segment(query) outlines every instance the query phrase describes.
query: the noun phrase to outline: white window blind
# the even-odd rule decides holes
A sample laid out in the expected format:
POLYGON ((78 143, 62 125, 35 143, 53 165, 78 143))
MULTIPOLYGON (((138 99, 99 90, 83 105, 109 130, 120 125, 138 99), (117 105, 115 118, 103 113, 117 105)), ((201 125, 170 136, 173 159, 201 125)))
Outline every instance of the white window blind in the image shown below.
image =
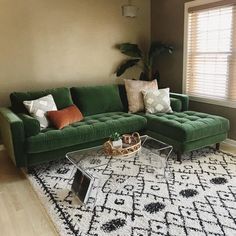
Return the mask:
POLYGON ((219 101, 236 102, 236 8, 235 1, 225 0, 227 1, 222 1, 190 8, 188 10, 187 59, 186 68, 186 82, 185 86, 187 94, 193 97, 199 97, 219 101))

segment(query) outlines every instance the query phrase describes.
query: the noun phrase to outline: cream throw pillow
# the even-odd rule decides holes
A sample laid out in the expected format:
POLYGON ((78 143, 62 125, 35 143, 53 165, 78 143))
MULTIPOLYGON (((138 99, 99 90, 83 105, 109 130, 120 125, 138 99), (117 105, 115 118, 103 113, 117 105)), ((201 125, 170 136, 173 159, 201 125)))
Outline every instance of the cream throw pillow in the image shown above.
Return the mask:
POLYGON ((125 87, 127 95, 128 102, 129 108, 129 112, 134 113, 145 110, 144 109, 144 103, 143 99, 142 90, 158 89, 157 81, 156 80, 150 81, 132 80, 125 79, 125 87))
POLYGON ((38 120, 40 124, 40 128, 43 129, 47 128, 49 124, 47 119, 46 114, 49 111, 57 111, 57 107, 55 103, 52 95, 51 94, 46 96, 45 96, 35 100, 27 101, 22 102, 30 114, 32 116, 38 120))
POLYGON ((142 91, 144 99, 145 109, 147 113, 171 113, 173 112, 171 107, 170 104, 170 99, 169 88, 164 88, 166 89, 144 90, 142 91))

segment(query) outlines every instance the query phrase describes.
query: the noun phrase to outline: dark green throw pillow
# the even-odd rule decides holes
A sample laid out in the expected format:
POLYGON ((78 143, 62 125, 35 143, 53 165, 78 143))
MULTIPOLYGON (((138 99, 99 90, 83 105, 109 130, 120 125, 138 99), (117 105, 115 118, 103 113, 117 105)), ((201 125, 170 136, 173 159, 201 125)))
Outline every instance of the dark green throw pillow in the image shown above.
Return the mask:
POLYGON ((23 104, 23 101, 34 100, 47 95, 51 94, 53 97, 56 104, 58 110, 65 108, 73 104, 72 98, 71 97, 70 90, 67 88, 56 88, 54 89, 50 89, 41 91, 31 92, 14 92, 10 94, 10 98, 12 107, 12 110, 16 113, 23 113, 28 114, 28 112, 23 104))
POLYGON ((122 111, 124 110, 119 93, 119 90, 117 85, 106 85, 104 86, 82 87, 75 87, 71 88, 71 90, 72 98, 74 102, 85 116, 109 112, 115 112, 122 111))

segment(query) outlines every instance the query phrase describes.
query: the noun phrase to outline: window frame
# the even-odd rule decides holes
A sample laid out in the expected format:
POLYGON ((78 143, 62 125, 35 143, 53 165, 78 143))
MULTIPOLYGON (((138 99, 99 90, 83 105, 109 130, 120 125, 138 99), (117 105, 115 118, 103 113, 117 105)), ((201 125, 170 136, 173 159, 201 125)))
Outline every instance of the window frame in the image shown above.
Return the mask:
MULTIPOLYGON (((183 59, 183 70, 182 89, 184 93, 186 93, 187 71, 187 60, 188 40, 188 26, 189 18, 188 9, 192 7, 203 5, 210 3, 221 2, 225 0, 195 0, 193 1, 187 2, 185 3, 184 12, 184 40, 183 59)), ((216 105, 233 108, 236 108, 236 102, 226 101, 228 100, 217 100, 204 97, 196 96, 189 96, 191 101, 201 102, 204 103, 216 105)))

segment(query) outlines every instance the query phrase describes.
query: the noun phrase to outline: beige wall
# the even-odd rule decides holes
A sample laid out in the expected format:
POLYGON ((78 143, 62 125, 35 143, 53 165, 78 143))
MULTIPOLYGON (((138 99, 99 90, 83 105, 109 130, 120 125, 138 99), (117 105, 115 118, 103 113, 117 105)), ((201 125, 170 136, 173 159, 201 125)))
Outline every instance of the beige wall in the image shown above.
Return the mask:
MULTIPOLYGON (((36 90, 46 88, 61 86, 114 83, 115 80, 113 72, 123 57, 114 47, 115 44, 128 41, 144 44, 150 40, 150 0, 136 0, 135 3, 139 8, 139 13, 137 18, 133 19, 122 17, 121 12, 121 6, 128 2, 125 0, 0 0, 0 106, 4 106, 9 104, 9 92, 16 91, 36 90)), ((131 76, 138 72, 133 71, 131 76)))
MULTIPOLYGON (((158 69, 160 70, 161 78, 160 84, 162 87, 169 86, 173 92, 182 92, 183 63, 183 46, 184 24, 184 3, 189 1, 183 0, 151 0, 151 36, 152 40, 160 40, 171 43, 175 47, 173 56, 166 56, 162 57, 158 64, 158 69)), ((229 137, 236 140, 236 109, 213 105, 196 102, 190 102, 190 109, 224 116, 230 120, 231 126, 230 133, 229 137)))

